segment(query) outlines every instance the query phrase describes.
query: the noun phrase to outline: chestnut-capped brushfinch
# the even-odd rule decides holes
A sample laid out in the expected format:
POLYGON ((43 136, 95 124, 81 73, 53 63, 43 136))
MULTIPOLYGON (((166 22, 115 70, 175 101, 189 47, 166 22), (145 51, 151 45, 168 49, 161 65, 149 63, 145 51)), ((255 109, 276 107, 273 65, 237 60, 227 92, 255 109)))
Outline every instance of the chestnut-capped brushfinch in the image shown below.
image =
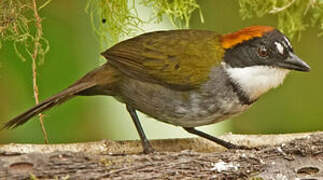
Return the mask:
POLYGON ((139 121, 136 110, 140 111, 160 121, 182 127, 187 131, 215 142, 227 148, 239 148, 241 147, 222 140, 195 129, 195 127, 211 124, 224 120, 238 113, 245 111, 267 91, 280 85, 290 70, 309 71, 311 67, 295 55, 291 44, 287 37, 273 27, 265 26, 251 26, 236 32, 222 35, 212 31, 202 30, 177 30, 161 31, 146 33, 121 42, 106 50, 102 55, 107 59, 106 63, 90 72, 66 89, 35 106, 6 123, 4 127, 8 128, 16 127, 25 123, 32 117, 54 106, 62 103, 76 96, 85 96, 102 95, 113 96, 119 101, 125 104, 127 109, 130 114, 140 136, 144 152, 148 153, 154 150, 147 139, 139 121))

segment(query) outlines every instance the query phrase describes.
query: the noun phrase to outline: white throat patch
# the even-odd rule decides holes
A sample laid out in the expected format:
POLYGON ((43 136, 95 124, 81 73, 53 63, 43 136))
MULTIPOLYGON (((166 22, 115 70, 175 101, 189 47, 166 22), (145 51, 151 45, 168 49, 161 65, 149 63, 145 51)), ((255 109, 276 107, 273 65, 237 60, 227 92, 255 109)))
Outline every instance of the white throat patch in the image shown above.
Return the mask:
POLYGON ((283 83, 284 78, 285 78, 289 71, 289 70, 278 68, 271 67, 267 66, 256 66, 236 68, 233 68, 229 66, 224 63, 223 66, 226 71, 232 80, 240 86, 244 92, 248 95, 251 100, 255 100, 256 99, 269 90, 273 88, 275 88, 279 85, 283 83))

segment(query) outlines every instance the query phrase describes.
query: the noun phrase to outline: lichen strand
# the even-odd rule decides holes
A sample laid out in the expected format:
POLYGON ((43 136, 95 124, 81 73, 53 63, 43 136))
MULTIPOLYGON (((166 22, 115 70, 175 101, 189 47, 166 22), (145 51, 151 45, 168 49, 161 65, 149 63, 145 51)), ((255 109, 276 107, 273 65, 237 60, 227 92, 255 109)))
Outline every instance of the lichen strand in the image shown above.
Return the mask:
MULTIPOLYGON (((2 0, 0 3, 0 49, 1 45, 4 41, 11 41, 13 42, 16 53, 22 60, 26 60, 26 56, 32 56, 32 53, 35 47, 35 41, 37 41, 36 35, 37 27, 35 27, 35 19, 33 15, 32 1, 22 0, 2 0)), ((49 45, 47 40, 43 36, 39 38, 40 45, 36 48, 38 48, 38 54, 37 58, 39 62, 43 62, 44 56, 49 49, 49 45)), ((47 5, 50 0, 39 0, 41 9, 45 5, 47 5)))
POLYGON ((157 21, 158 22, 162 21, 164 15, 167 15, 174 26, 178 28, 189 28, 189 23, 191 15, 195 10, 199 10, 199 11, 201 22, 205 22, 204 21, 201 9, 199 5, 195 0, 147 0, 142 0, 142 1, 144 5, 149 7, 151 6, 153 10, 155 15, 154 17, 157 21))
POLYGON ((136 31, 140 30, 140 24, 144 22, 138 17, 137 12, 135 6, 135 0, 132 1, 132 5, 128 5, 128 0, 88 0, 86 8, 86 12, 89 14, 93 29, 98 36, 102 49, 106 49, 106 48, 111 46, 127 35, 130 35, 136 31))
POLYGON ((269 0, 265 1, 247 0, 239 0, 240 10, 240 14, 243 19, 251 18, 255 16, 260 17, 271 14, 276 14, 278 19, 278 23, 277 27, 288 36, 292 39, 296 37, 299 38, 302 31, 309 27, 314 27, 318 26, 323 33, 323 0, 269 0))

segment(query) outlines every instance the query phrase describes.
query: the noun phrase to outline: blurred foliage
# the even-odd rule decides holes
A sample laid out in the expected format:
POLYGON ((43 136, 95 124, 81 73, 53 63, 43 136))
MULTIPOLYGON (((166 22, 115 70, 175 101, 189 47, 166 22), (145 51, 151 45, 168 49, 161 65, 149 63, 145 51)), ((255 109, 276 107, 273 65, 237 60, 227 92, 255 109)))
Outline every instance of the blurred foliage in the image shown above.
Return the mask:
MULTIPOLYGON (((144 23, 149 23, 153 20, 157 23, 161 22, 165 14, 176 28, 189 28, 189 24, 191 15, 195 10, 199 10, 200 19, 202 23, 204 21, 201 9, 196 0, 141 0, 140 3, 153 9, 154 15, 146 22, 138 17, 138 13, 135 4, 135 0, 88 0, 86 11, 90 16, 91 22, 94 30, 98 36, 102 47, 106 48, 117 42, 124 37, 131 35, 140 29, 140 25, 144 23)), ((291 38, 300 37, 300 32, 305 30, 308 26, 319 26, 323 32, 323 0, 269 0, 265 1, 255 0, 239 0, 241 18, 246 19, 251 18, 255 16, 260 17, 271 14, 277 14, 278 22, 278 28, 291 38)), ((0 3, 0 48, 3 41, 9 40, 14 42, 14 48, 17 54, 21 59, 25 60, 24 52, 30 55, 35 45, 36 33, 32 32, 34 28, 34 21, 32 10, 32 1, 24 0, 2 0, 0 3)), ((40 61, 44 61, 44 56, 49 49, 48 41, 43 36, 39 39, 41 44, 38 48, 40 61)), ((44 7, 52 0, 38 0, 40 5, 39 9, 44 7)), ((322 31, 319 35, 323 35, 322 31)))
MULTIPOLYGON (((43 63, 45 54, 49 51, 49 44, 47 40, 42 36, 38 37, 36 24, 35 22, 36 20, 34 16, 33 9, 32 1, 26 0, 2 0, 0 3, 0 48, 4 41, 11 41, 13 42, 16 53, 22 60, 26 61, 26 53, 32 57, 33 52, 37 47, 38 53, 38 60, 43 63), (36 48, 35 42, 39 39, 39 44, 36 48)), ((40 0, 40 5, 38 9, 39 10, 49 4, 52 0, 40 0)))
POLYGON ((255 16, 260 17, 271 14, 277 14, 278 22, 278 29, 279 29, 292 39, 296 37, 299 39, 302 31, 306 30, 307 27, 312 26, 319 26, 322 31, 319 35, 323 35, 323 0, 268 0, 264 1, 256 0, 239 0, 241 18, 246 19, 251 18, 255 16))

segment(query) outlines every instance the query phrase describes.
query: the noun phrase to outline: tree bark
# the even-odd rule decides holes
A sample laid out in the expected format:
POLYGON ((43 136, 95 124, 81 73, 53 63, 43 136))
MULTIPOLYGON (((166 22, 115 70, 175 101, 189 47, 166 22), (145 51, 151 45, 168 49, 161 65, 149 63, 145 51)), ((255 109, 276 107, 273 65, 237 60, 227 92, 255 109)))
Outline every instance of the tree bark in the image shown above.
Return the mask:
POLYGON ((227 150, 207 140, 198 138, 153 140, 152 145, 158 152, 146 155, 141 153, 142 149, 139 141, 121 141, 117 142, 106 140, 98 142, 67 144, 38 145, 32 144, 10 144, 0 145, 0 179, 115 179, 296 179, 322 179, 323 175, 323 132, 277 135, 226 135, 221 138, 234 143, 254 147, 249 150, 227 150))

